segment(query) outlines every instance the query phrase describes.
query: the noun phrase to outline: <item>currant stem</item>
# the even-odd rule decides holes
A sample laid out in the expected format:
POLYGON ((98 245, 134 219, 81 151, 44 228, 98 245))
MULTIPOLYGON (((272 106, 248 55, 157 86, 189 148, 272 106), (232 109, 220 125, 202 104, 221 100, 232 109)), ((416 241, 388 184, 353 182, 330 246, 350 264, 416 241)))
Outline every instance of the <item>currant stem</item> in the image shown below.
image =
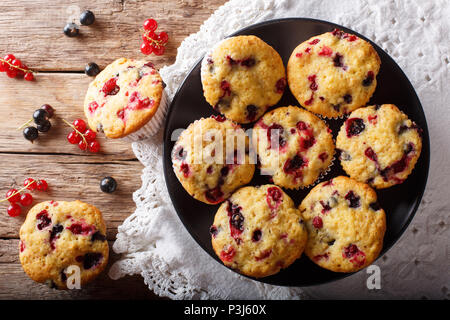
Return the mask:
POLYGON ((166 46, 161 42, 163 41, 158 41, 154 39, 149 37, 147 32, 144 33, 146 39, 152 44, 156 45, 158 48, 166 46))
POLYGON ((85 138, 84 134, 82 133, 78 130, 77 130, 75 126, 64 119, 61 119, 68 125, 81 136, 83 140, 86 145, 86 149, 87 151, 88 144, 86 139, 85 138))
POLYGON ((18 128, 17 129, 17 130, 21 130, 22 129, 32 122, 34 120, 32 119, 29 120, 21 126, 18 128))
POLYGON ((8 197, 4 199, 0 200, 0 203, 8 200, 26 189, 32 184, 36 182, 36 180, 33 180, 33 181, 29 183, 25 186, 14 193, 12 194, 8 197))
POLYGON ((30 69, 26 69, 18 67, 12 64, 8 61, 4 60, 5 59, 0 58, 0 62, 6 63, 7 64, 11 67, 15 69, 17 69, 23 71, 25 73, 34 73, 32 74, 36 73, 36 72, 30 69))

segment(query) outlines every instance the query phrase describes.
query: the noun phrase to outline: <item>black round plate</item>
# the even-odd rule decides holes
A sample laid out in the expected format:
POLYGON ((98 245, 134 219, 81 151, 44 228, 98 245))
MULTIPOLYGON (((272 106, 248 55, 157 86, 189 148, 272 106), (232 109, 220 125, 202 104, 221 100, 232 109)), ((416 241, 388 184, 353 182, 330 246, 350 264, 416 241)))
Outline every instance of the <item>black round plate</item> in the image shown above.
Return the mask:
MULTIPOLYGON (((376 91, 368 104, 394 103, 423 129, 423 144, 422 153, 413 172, 403 184, 377 191, 379 202, 386 212, 387 218, 387 228, 384 240, 382 255, 398 240, 412 219, 420 203, 426 184, 429 166, 429 136, 425 116, 419 100, 410 82, 394 60, 378 46, 361 35, 344 27, 324 21, 302 18, 292 18, 269 21, 247 27, 232 35, 256 35, 270 45, 281 55, 285 66, 293 50, 297 45, 313 36, 338 28, 357 35, 370 42, 377 51, 382 61, 376 91)), ((172 169, 171 153, 174 143, 171 138, 174 130, 186 127, 195 120, 216 114, 203 96, 200 74, 200 60, 190 72, 176 94, 171 104, 167 118, 164 137, 164 174, 171 199, 182 222, 199 245, 215 259, 221 263, 212 248, 209 230, 218 207, 204 204, 192 198, 183 188, 177 179, 172 169)), ((349 274, 335 273, 319 267, 304 255, 288 268, 275 275, 255 280, 276 285, 289 286, 305 286, 321 284, 342 278, 349 274)), ((299 104, 287 88, 281 100, 275 107, 299 104)), ((295 191, 286 190, 297 206, 311 189, 295 191)), ((338 175, 345 175, 337 159, 332 169, 324 179, 327 180, 338 175)), ((258 169, 250 185, 259 185, 269 183, 267 176, 258 175, 258 169)), ((332 130, 335 138, 343 120, 329 120, 328 124, 332 130)), ((252 125, 245 125, 246 129, 252 125)))

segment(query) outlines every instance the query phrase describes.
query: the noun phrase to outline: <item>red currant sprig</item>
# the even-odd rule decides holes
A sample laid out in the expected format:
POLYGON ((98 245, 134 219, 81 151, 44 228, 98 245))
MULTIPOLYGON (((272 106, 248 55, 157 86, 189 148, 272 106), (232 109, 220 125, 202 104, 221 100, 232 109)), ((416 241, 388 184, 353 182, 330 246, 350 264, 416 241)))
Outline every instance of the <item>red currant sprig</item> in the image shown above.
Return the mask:
POLYGON ((7 191, 5 199, 0 200, 0 202, 9 201, 10 203, 9 207, 7 208, 7 212, 11 217, 15 217, 20 215, 22 209, 20 205, 24 207, 30 206, 33 201, 33 196, 29 193, 25 193, 21 194, 21 192, 27 189, 31 191, 35 190, 42 191, 48 191, 48 183, 44 180, 36 180, 31 178, 27 178, 24 182, 24 187, 18 190, 16 189, 11 189, 7 191))
POLYGON ((153 19, 148 19, 143 23, 144 33, 142 36, 143 41, 140 48, 142 53, 146 55, 153 53, 158 56, 163 55, 165 51, 165 47, 169 39, 168 34, 164 31, 159 33, 159 34, 155 32, 158 26, 157 22, 153 19))
POLYGON ((23 77, 25 80, 30 81, 34 80, 34 74, 33 76, 34 71, 31 70, 24 64, 12 54, 7 54, 4 58, 0 58, 0 72, 6 72, 7 76, 11 78, 19 77, 23 77))
POLYGON ((100 146, 99 142, 95 140, 96 138, 96 132, 90 129, 87 129, 87 126, 84 120, 80 119, 76 119, 71 123, 63 119, 62 120, 74 130, 68 134, 67 139, 69 143, 74 144, 78 144, 78 147, 82 150, 88 150, 93 153, 99 152, 100 146))

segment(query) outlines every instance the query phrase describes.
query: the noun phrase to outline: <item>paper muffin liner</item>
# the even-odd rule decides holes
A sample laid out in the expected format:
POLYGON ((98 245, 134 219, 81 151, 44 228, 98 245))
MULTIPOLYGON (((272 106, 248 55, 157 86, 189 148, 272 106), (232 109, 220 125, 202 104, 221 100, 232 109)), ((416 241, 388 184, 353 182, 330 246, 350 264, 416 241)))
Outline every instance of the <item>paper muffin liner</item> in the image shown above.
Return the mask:
POLYGON ((139 141, 150 137, 155 135, 163 125, 168 108, 169 104, 169 100, 167 95, 164 89, 163 89, 160 103, 156 112, 150 120, 142 127, 138 130, 122 138, 125 140, 131 142, 139 141))

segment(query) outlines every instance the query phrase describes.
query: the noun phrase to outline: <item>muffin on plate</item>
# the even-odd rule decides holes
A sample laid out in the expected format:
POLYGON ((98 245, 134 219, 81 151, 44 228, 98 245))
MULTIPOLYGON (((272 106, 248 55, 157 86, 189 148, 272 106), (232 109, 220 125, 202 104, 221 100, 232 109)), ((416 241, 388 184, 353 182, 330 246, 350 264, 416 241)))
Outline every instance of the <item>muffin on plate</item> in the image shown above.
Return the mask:
POLYGON ((20 230, 20 249, 19 257, 24 270, 32 280, 43 283, 53 288, 67 289, 67 279, 74 273, 73 266, 79 267, 80 272, 80 285, 82 286, 97 277, 107 265, 109 253, 109 248, 106 238, 106 227, 101 213, 96 207, 80 201, 46 201, 35 205, 29 212, 20 230))
POLYGON ((213 224, 210 229, 213 249, 217 255, 225 265, 245 275, 259 278, 272 275, 287 267, 300 257, 304 249, 307 239, 307 234, 303 220, 292 199, 278 187, 274 185, 264 185, 257 187, 244 187, 235 192, 228 200, 221 205, 216 214, 213 224))
POLYGON ((103 132, 107 138, 125 138, 131 141, 140 140, 154 135, 159 129, 163 123, 168 104, 163 82, 159 74, 151 62, 121 58, 109 65, 96 76, 95 80, 90 83, 84 102, 84 109, 90 128, 97 132, 103 132))
POLYGON ((295 48, 288 62, 287 69, 287 77, 290 90, 302 106, 312 112, 328 118, 340 117, 366 104, 375 90, 377 82, 376 77, 380 68, 381 61, 376 51, 369 43, 354 35, 336 29, 331 32, 312 37, 295 48))
POLYGON ((237 188, 249 183, 253 176, 255 169, 255 165, 248 155, 248 138, 240 126, 222 116, 215 116, 208 118, 203 118, 190 124, 188 128, 182 132, 172 150, 172 160, 174 173, 186 191, 194 198, 208 204, 217 204, 227 199, 237 188))
POLYGON ((337 147, 340 151, 340 159, 343 169, 353 178, 358 181, 365 182, 378 189, 387 188, 401 183, 411 174, 420 155, 422 147, 421 132, 417 125, 394 105, 390 104, 385 104, 365 107, 352 112, 341 128, 337 137, 337 147))
POLYGON ((305 250, 306 255, 315 263, 321 267, 336 272, 354 272, 371 264, 378 256, 382 250, 384 233, 386 229, 386 219, 384 210, 378 205, 376 193, 370 186, 347 177, 340 176, 319 184, 313 188, 300 204, 299 209, 304 219, 308 233, 308 240, 305 250))
POLYGON ((334 158, 335 149, 331 131, 323 121, 310 112, 295 106, 289 106, 275 109, 265 114, 254 126, 252 136, 253 146, 257 151, 261 167, 261 174, 271 175, 274 183, 284 188, 293 189, 303 188, 313 184, 322 175, 327 172, 334 158))
POLYGON ((253 122, 263 115, 268 108, 274 105, 281 99, 286 85, 285 70, 281 57, 272 47, 256 36, 236 36, 221 41, 204 57, 201 67, 201 76, 203 88, 203 92, 207 102, 216 110, 235 122, 242 123, 248 123, 253 122))

